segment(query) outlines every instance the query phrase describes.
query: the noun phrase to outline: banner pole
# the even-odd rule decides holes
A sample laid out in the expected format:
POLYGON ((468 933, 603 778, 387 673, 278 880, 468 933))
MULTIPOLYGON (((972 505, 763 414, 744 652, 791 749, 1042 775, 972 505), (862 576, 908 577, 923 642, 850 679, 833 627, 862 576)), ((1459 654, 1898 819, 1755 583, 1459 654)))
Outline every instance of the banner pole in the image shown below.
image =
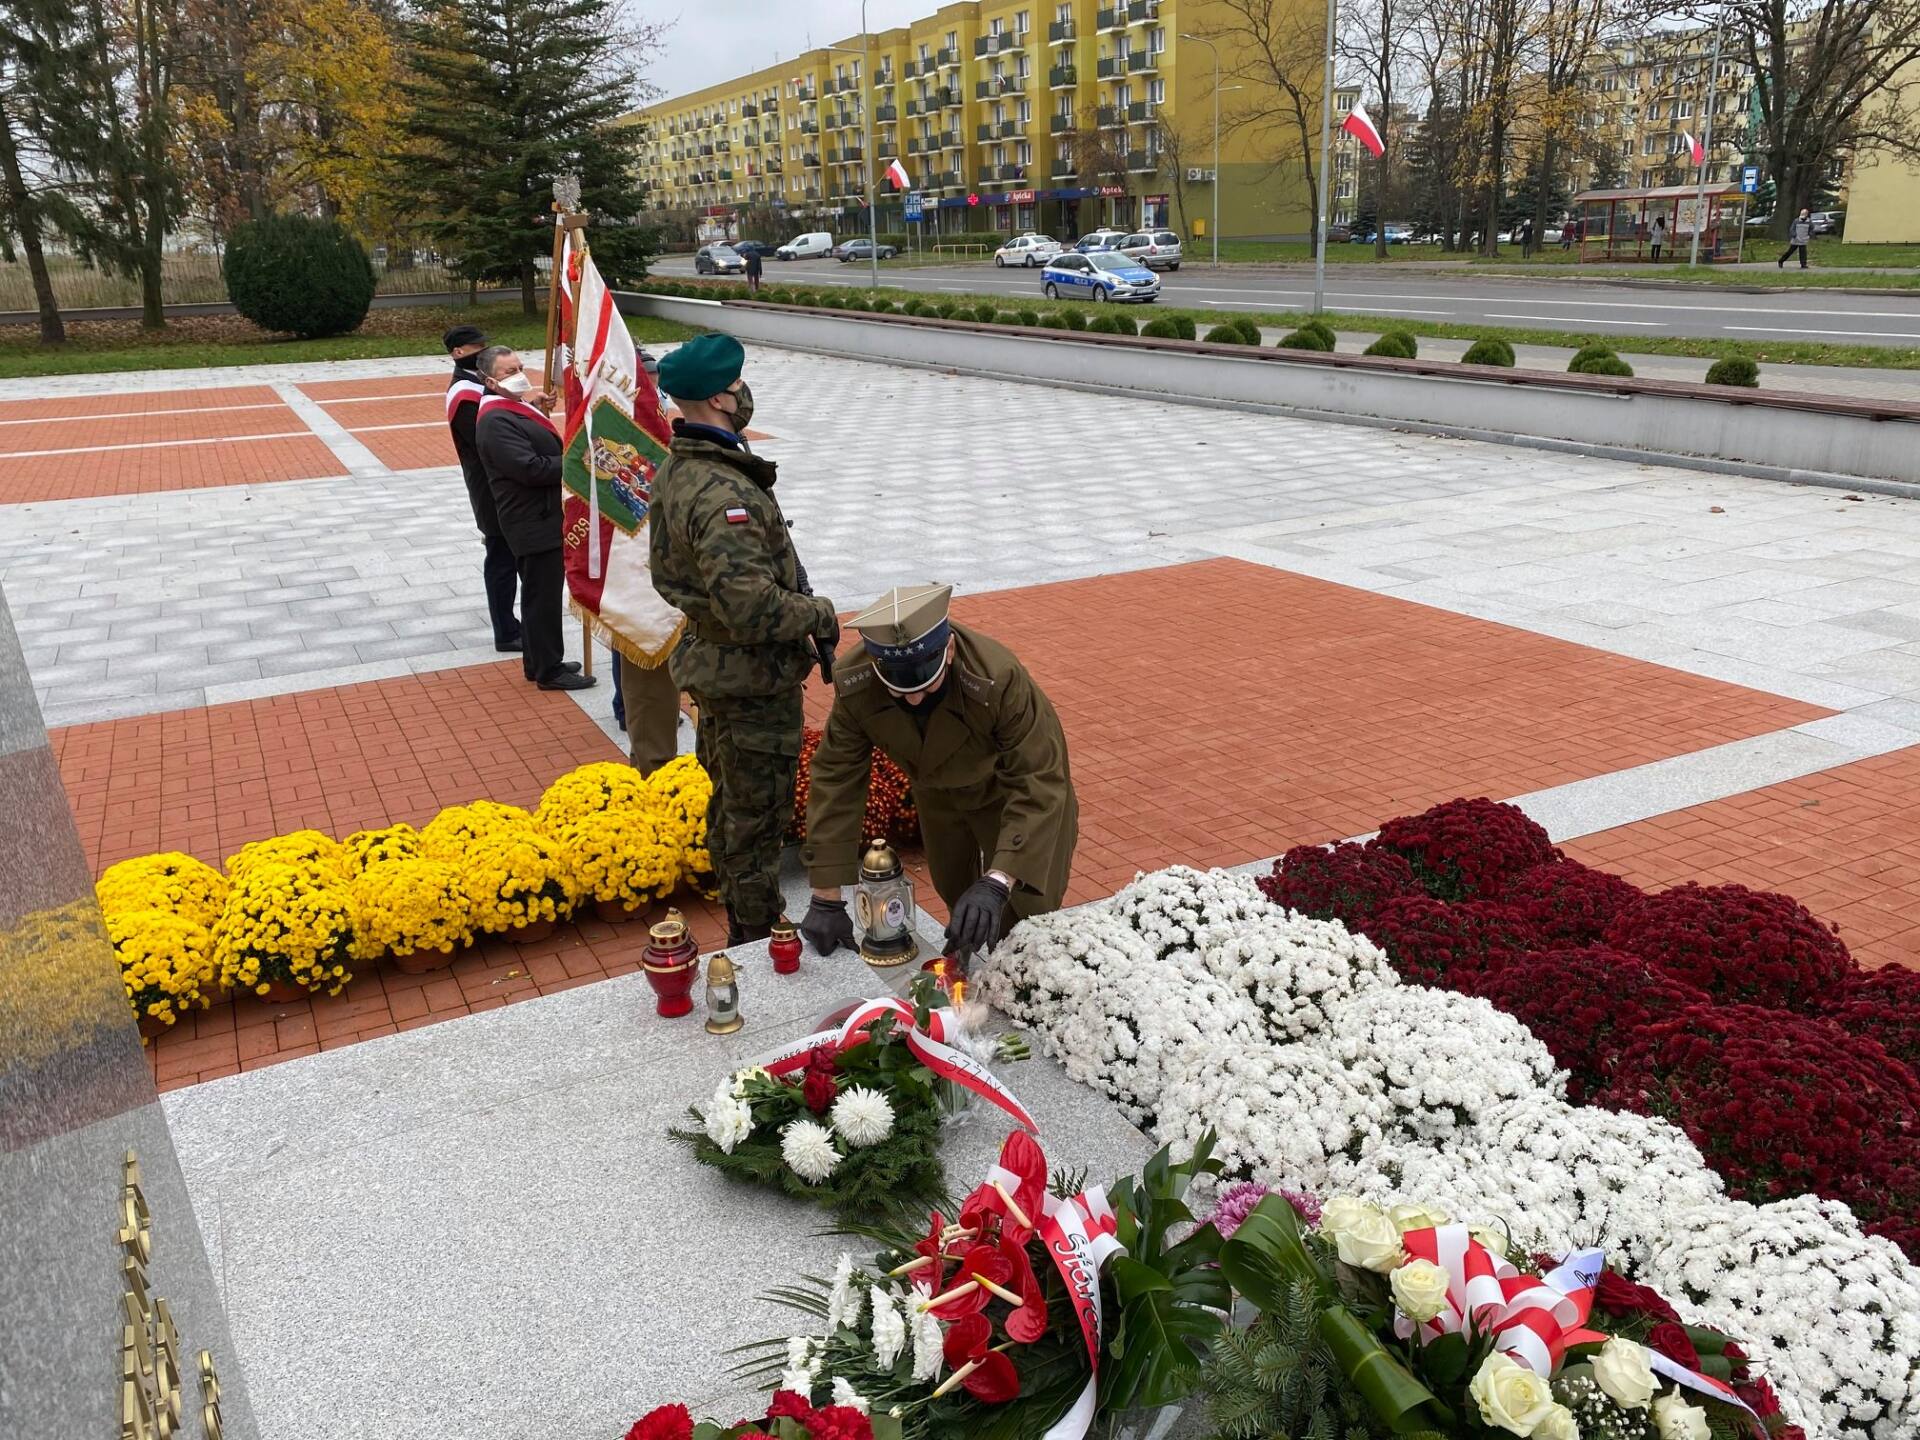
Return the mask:
POLYGON ((552 389, 553 377, 552 360, 558 337, 560 288, 563 268, 563 249, 565 233, 563 206, 556 200, 551 207, 554 213, 554 233, 548 302, 545 350, 543 361, 543 388, 552 389))

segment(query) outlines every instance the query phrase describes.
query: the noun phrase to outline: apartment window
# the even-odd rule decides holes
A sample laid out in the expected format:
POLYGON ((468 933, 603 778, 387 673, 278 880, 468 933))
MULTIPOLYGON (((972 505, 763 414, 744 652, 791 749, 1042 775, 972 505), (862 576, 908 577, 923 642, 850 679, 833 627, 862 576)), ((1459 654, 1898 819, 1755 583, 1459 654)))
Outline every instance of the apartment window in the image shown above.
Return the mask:
POLYGON ((1017 117, 1020 122, 1025 123, 1030 121, 1032 117, 1031 110, 1031 102, 1023 97, 1018 103, 1017 110, 1017 117))
POLYGON ((1015 74, 1019 79, 1024 80, 1030 76, 1032 68, 1030 58, 1024 51, 1016 56, 1015 74))
POLYGON ((1132 103, 1133 95, 1130 84, 1124 84, 1119 88, 1118 104, 1123 109, 1132 103))
POLYGON ((923 66, 930 57, 930 48, 926 43, 920 43, 917 48, 917 57, 923 66))
POLYGON ((1165 50, 1165 27, 1155 26, 1148 30, 1148 52, 1154 54, 1158 54, 1165 50))
POLYGON ((1160 78, 1154 78, 1147 83, 1147 99, 1156 106, 1164 104, 1165 96, 1165 80, 1160 78))
POLYGON ((1016 12, 1014 23, 1014 30, 1017 35, 1024 35, 1030 28, 1030 13, 1026 11, 1016 12))
POLYGON ((1631 140, 1623 140, 1620 144, 1620 155, 1623 159, 1631 156, 1633 152, 1631 140))
POLYGON ((1032 165, 1032 144, 1024 141, 1017 144, 1015 151, 1015 157, 1016 163, 1024 167, 1032 165))
POLYGON ((1658 101, 1648 105, 1646 112, 1646 117, 1649 122, 1659 121, 1662 117, 1662 106, 1658 101))
POLYGON ((990 21, 990 36, 995 37, 1000 36, 1003 32, 1004 21, 1000 18, 995 18, 990 21))
POLYGON ((1677 118, 1686 118, 1692 116, 1694 107, 1692 101, 1689 99, 1677 101, 1674 113, 1677 118))
POLYGON ((1070 0, 1063 0, 1056 7, 1056 22, 1062 24, 1070 24, 1074 18, 1074 7, 1070 0))
POLYGON ((957 52, 958 48, 958 31, 950 31, 946 33, 945 46, 947 50, 957 52))
POLYGON ((1660 137, 1653 135, 1648 135, 1645 139, 1643 145, 1643 154, 1648 155, 1657 154, 1660 137))
POLYGON ((1074 114, 1074 108, 1071 96, 1062 96, 1056 103, 1056 115, 1060 118, 1071 122, 1074 114))
POLYGON ((992 151, 992 164, 997 167, 1003 166, 1007 163, 1006 156, 1006 146, 997 144, 992 151))

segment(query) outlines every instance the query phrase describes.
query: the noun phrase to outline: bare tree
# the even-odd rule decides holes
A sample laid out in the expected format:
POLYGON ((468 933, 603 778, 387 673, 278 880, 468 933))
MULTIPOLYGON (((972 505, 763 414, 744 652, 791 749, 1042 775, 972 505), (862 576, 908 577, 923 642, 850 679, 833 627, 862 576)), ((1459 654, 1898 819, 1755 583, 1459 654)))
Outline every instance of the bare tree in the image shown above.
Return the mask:
MULTIPOLYGON (((1343 22, 1339 37, 1339 54, 1351 73, 1363 78, 1362 103, 1370 106, 1383 143, 1383 154, 1370 162, 1375 172, 1374 195, 1388 195, 1393 167, 1400 161, 1393 132, 1396 97, 1404 93, 1410 59, 1412 0, 1361 0, 1341 12, 1343 22)), ((1377 259, 1387 258, 1388 244, 1384 222, 1375 226, 1374 246, 1377 259)))
POLYGON ((1304 9, 1285 0, 1223 0, 1206 12, 1216 23, 1202 34, 1219 45, 1228 76, 1244 82, 1227 127, 1249 138, 1270 175, 1285 175, 1297 165, 1308 197, 1310 245, 1317 246, 1321 177, 1317 168, 1324 65, 1321 11, 1304 9))
POLYGON ((1569 153, 1579 144, 1582 116, 1588 105, 1584 78, 1597 52, 1616 39, 1628 16, 1624 0, 1541 0, 1534 36, 1534 75, 1539 94, 1532 118, 1537 129, 1539 150, 1533 221, 1535 235, 1543 235, 1550 218, 1548 211, 1558 173, 1569 153))
POLYGON ((1181 131, 1169 111, 1162 109, 1156 115, 1154 124, 1157 135, 1157 152, 1170 178, 1179 227, 1184 236, 1191 236, 1187 205, 1187 171, 1190 166, 1196 166, 1201 153, 1211 154, 1210 150, 1196 138, 1181 131))

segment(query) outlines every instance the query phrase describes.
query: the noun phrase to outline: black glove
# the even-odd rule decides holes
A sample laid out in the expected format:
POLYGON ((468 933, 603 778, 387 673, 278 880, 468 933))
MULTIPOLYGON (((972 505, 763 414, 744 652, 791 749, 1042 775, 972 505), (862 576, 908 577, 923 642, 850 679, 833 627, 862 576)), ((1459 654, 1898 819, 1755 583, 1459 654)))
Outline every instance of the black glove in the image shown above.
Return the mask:
POLYGON ((855 949, 854 931, 846 903, 841 900, 828 900, 817 897, 812 897, 805 917, 798 932, 818 954, 831 955, 842 945, 855 949))
POLYGON ((1010 889, 991 877, 982 877, 967 889, 953 907, 945 935, 949 953, 965 954, 984 950, 998 938, 1005 908, 1010 898, 1010 889))
POLYGON ((833 683, 833 668, 835 657, 835 646, 815 640, 817 658, 823 683, 830 685, 833 683))
POLYGON ((833 681, 833 664, 838 643, 842 633, 836 616, 829 614, 822 628, 814 633, 813 638, 823 683, 831 685, 833 681))

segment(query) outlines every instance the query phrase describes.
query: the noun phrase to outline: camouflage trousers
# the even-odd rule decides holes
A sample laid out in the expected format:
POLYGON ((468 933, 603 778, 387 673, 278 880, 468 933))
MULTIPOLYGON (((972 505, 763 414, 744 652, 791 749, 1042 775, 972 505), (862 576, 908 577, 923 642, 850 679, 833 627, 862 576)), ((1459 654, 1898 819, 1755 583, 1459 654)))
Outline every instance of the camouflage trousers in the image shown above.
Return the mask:
POLYGON ((802 688, 764 697, 697 697, 696 755, 714 784, 707 819, 707 842, 721 894, 732 918, 743 926, 765 926, 780 918, 784 909, 778 876, 781 854, 792 815, 803 724, 802 688))

